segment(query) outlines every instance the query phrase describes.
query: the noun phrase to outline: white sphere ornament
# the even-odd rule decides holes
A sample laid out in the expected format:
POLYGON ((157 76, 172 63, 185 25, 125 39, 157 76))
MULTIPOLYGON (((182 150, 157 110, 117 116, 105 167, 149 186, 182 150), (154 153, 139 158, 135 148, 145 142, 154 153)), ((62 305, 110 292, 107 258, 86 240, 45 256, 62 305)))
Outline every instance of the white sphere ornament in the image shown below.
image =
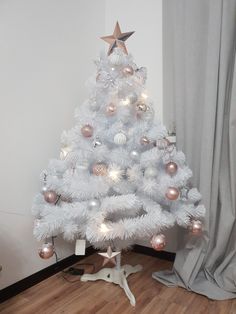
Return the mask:
POLYGON ((116 66, 117 65, 121 65, 123 63, 124 59, 122 55, 114 53, 113 53, 109 56, 109 60, 111 64, 116 66))
POLYGON ((134 92, 133 92, 129 94, 128 94, 127 98, 131 104, 132 104, 136 103, 138 99, 138 95, 134 92))
POLYGON ((153 249, 157 251, 160 251, 164 249, 166 245, 166 238, 164 234, 157 234, 159 235, 154 235, 151 240, 151 244, 153 249))
POLYGON ((114 137, 114 143, 118 145, 123 145, 127 142, 127 138, 125 134, 121 132, 119 133, 117 133, 114 137))
POLYGON ((150 178, 155 177, 158 175, 158 171, 157 168, 150 166, 151 167, 147 167, 145 170, 144 174, 146 178, 150 178))
POLYGON ((91 210, 97 210, 99 209, 101 204, 100 200, 96 199, 93 199, 89 201, 88 204, 88 209, 91 210))
POLYGON ((130 156, 132 160, 138 160, 140 155, 138 151, 134 150, 133 149, 130 153, 130 156))

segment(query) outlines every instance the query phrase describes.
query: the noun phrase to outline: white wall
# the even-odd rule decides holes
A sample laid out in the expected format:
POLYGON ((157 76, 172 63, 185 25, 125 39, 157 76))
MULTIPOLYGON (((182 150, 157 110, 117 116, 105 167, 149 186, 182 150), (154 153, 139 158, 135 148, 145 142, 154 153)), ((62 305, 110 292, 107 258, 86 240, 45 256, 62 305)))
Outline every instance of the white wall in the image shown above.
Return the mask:
MULTIPOLYGON (((0 136, 1 150, 0 159, 1 169, 0 192, 0 263, 3 267, 0 277, 0 289, 5 287, 53 263, 54 259, 47 261, 39 259, 37 252, 39 245, 32 237, 32 223, 31 206, 33 197, 39 188, 39 174, 47 165, 49 158, 58 156, 60 148, 60 137, 62 130, 70 128, 73 124, 73 114, 75 106, 84 100, 88 94, 84 82, 94 70, 93 61, 102 47, 109 47, 98 38, 112 33, 116 20, 119 20, 122 31, 137 31, 127 42, 128 49, 135 57, 137 64, 148 68, 148 91, 155 104, 160 119, 162 114, 162 0, 101 0, 97 1, 91 0, 13 0, 11 1, 0 1, 0 104, 1 108, 0 121, 0 136)), ((73 253, 74 246, 57 239, 57 248, 60 258, 65 257, 73 253)))
MULTIPOLYGON (((105 2, 89 0, 22 0, 0 1, 0 104, 1 108, 0 121, 0 141, 1 145, 0 162, 1 167, 0 228, 0 264, 4 266, 0 276, 0 288, 7 286, 55 262, 53 258, 47 262, 39 258, 37 252, 39 245, 32 237, 32 226, 33 222, 31 212, 32 199, 39 188, 39 174, 47 165, 49 158, 58 156, 60 148, 60 137, 62 130, 70 128, 73 124, 73 114, 75 106, 86 98, 87 92, 85 85, 85 81, 94 71, 93 59, 98 55, 103 44, 99 37, 105 31, 105 2)), ((64 257, 73 253, 73 245, 66 243, 57 246, 59 250, 59 256, 64 257)))
POLYGON ((106 0, 106 31, 107 35, 113 34, 112 33, 116 22, 118 19, 122 32, 132 31, 136 31, 127 41, 127 49, 133 56, 138 66, 145 66, 147 69, 147 90, 151 100, 153 100, 157 118, 162 121, 162 0, 106 0))

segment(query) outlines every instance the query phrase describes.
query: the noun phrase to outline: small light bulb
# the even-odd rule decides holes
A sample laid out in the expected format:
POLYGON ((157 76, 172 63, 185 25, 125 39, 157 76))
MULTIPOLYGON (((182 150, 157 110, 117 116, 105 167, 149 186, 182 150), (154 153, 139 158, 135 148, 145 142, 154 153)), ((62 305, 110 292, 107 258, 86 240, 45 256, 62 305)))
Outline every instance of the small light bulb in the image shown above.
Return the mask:
POLYGON ((105 233, 109 231, 109 229, 106 225, 105 223, 102 223, 100 227, 101 232, 105 233))
POLYGON ((123 105, 127 106, 128 105, 130 104, 130 100, 127 98, 122 100, 123 105))
POLYGON ((141 96, 143 99, 147 99, 148 97, 148 96, 144 91, 141 95, 141 96))

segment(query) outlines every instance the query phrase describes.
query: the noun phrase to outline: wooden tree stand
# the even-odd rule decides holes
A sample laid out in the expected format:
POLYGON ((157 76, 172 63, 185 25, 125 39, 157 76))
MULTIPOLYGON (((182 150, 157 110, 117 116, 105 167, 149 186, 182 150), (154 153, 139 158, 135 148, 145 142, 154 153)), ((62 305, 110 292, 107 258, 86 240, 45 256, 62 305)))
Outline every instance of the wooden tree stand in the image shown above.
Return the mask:
POLYGON ((129 299, 132 306, 135 306, 136 301, 134 296, 130 290, 126 278, 130 275, 134 273, 138 272, 142 270, 142 266, 140 265, 133 266, 129 265, 123 265, 121 268, 121 256, 120 254, 116 256, 116 266, 113 268, 104 268, 97 272, 98 273, 90 274, 86 274, 82 275, 80 280, 83 281, 90 281, 103 280, 109 282, 111 282, 118 285, 123 289, 124 289, 126 295, 129 299))

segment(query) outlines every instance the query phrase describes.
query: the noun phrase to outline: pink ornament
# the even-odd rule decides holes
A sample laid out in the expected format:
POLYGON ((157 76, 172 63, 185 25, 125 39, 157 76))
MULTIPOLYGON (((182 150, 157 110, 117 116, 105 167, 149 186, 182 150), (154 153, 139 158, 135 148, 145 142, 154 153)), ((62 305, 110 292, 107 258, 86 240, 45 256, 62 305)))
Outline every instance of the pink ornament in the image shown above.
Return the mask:
POLYGON ((202 222, 199 220, 193 220, 191 221, 190 230, 193 235, 201 235, 202 233, 202 222))
POLYGON ((130 66, 128 65, 124 67, 122 71, 125 76, 128 76, 133 75, 134 71, 134 69, 130 66))
POLYGON ((157 234, 159 235, 154 235, 151 240, 151 244, 153 249, 157 251, 160 251, 164 249, 166 245, 166 238, 164 234, 157 234))
POLYGON ((54 255, 54 248, 52 244, 53 243, 44 243, 41 248, 40 248, 38 252, 39 256, 43 259, 48 259, 54 255))
POLYGON ((88 137, 87 138, 92 136, 93 134, 93 127, 91 125, 87 124, 85 125, 81 128, 81 132, 84 137, 88 137))
POLYGON ((51 204, 56 202, 58 198, 58 196, 55 191, 47 191, 44 193, 44 197, 45 201, 51 204))
POLYGON ((109 116, 111 116, 115 114, 117 109, 116 105, 112 103, 110 103, 106 108, 106 114, 109 116))
POLYGON ((107 173, 107 165, 104 163, 95 163, 92 168, 92 173, 97 176, 105 176, 107 173))
POLYGON ((175 200, 177 200, 179 196, 179 190, 177 188, 173 187, 169 187, 167 190, 166 195, 165 193, 166 198, 172 201, 175 200))
POLYGON ((148 145, 150 142, 151 141, 147 138, 149 137, 143 136, 142 136, 140 140, 141 145, 148 145))
POLYGON ((165 167, 166 171, 169 175, 173 175, 176 174, 178 167, 176 163, 174 162, 171 162, 167 163, 165 167))

